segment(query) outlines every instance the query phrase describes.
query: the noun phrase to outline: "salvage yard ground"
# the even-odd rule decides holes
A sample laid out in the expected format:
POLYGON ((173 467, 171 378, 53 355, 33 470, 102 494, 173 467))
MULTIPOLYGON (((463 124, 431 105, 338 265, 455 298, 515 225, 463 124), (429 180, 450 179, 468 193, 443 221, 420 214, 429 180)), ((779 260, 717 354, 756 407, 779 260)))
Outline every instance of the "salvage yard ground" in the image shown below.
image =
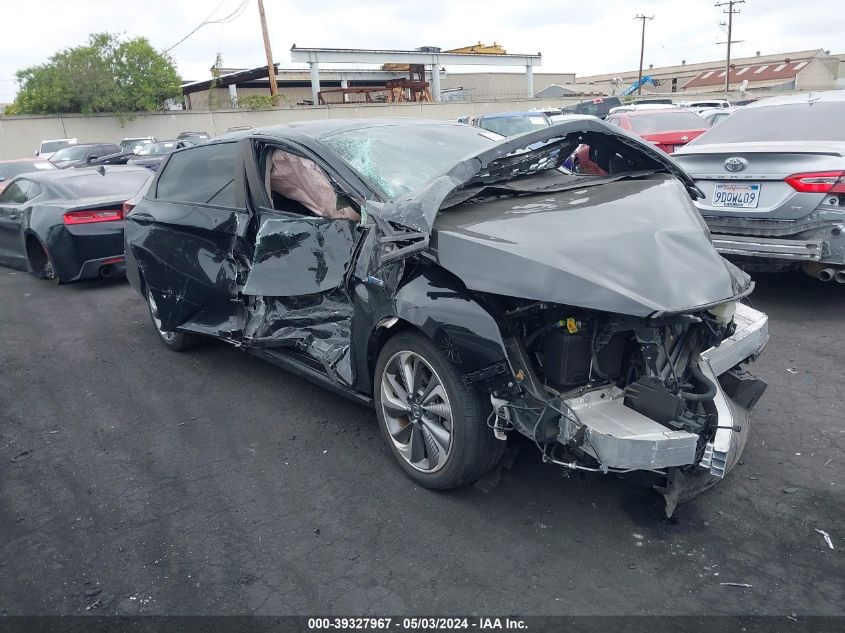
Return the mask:
POLYGON ((800 276, 760 276, 752 304, 770 315, 771 342, 752 370, 770 386, 753 415, 754 428, 742 461, 723 483, 679 509, 677 522, 666 522, 660 495, 608 477, 585 483, 540 463, 535 449, 523 443, 512 467, 480 484, 445 494, 420 489, 404 476, 383 445, 373 413, 222 343, 179 355, 168 351, 156 339, 144 303, 124 281, 89 281, 58 288, 27 274, 1 269, 0 282, 0 614, 304 614, 308 613, 731 614, 845 614, 845 418, 843 414, 845 287, 800 276), (834 550, 818 530, 829 533, 834 550))

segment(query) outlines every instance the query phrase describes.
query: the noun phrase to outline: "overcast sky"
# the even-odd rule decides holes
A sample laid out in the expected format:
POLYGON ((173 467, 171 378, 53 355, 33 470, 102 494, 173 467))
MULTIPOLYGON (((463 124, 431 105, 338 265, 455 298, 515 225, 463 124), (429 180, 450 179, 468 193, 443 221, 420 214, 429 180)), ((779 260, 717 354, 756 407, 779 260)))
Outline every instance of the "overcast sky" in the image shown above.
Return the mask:
MULTIPOLYGON (((646 27, 645 67, 723 58, 725 33, 718 24, 724 17, 711 0, 548 0, 533 2, 509 0, 264 0, 275 61, 288 68, 297 66, 290 61, 290 46, 412 49, 425 44, 449 49, 481 42, 499 42, 511 53, 543 53, 542 67, 536 72, 557 71, 586 75, 635 69, 639 62, 640 23, 632 18, 638 13, 656 16, 646 27)), ((232 22, 206 25, 170 52, 183 79, 206 79, 218 51, 227 67, 253 67, 265 63, 256 0, 5 0, 15 8, 3 12, 7 19, 0 43, 0 102, 11 102, 17 89, 13 74, 18 68, 41 63, 56 50, 82 43, 90 32, 107 31, 147 37, 158 50, 171 47, 209 16, 216 20, 237 12, 232 22)), ((736 56, 784 52, 822 48, 845 54, 845 15, 841 0, 815 0, 803 3, 792 0, 747 0, 735 20, 734 38, 745 42, 735 45, 736 56)))

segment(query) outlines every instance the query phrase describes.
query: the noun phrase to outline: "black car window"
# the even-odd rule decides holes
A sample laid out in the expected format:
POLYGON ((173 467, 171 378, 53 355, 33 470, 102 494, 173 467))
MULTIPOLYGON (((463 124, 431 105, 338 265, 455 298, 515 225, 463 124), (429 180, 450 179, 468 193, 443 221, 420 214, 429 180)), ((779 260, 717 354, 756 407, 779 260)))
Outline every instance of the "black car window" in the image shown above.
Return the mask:
POLYGON ((236 206, 234 181, 237 150, 237 143, 215 143, 186 149, 172 154, 159 178, 155 197, 160 200, 182 202, 212 204, 231 207, 236 206))
POLYGON ((53 154, 50 160, 55 163, 57 162, 73 160, 84 160, 87 155, 90 148, 89 146, 71 145, 59 150, 53 154))
POLYGON ((0 196, 0 203, 13 204, 21 204, 25 202, 29 185, 29 181, 22 179, 20 179, 7 186, 0 196))
POLYGON ((265 186, 270 196, 273 209, 280 211, 305 215, 313 215, 333 219, 360 220, 359 207, 342 189, 332 177, 315 162, 307 158, 281 148, 270 145, 264 150, 262 158, 263 171, 266 175, 265 186))
POLYGON ((41 186, 37 183, 33 181, 29 181, 29 186, 26 193, 26 201, 29 201, 41 194, 42 190, 41 186))

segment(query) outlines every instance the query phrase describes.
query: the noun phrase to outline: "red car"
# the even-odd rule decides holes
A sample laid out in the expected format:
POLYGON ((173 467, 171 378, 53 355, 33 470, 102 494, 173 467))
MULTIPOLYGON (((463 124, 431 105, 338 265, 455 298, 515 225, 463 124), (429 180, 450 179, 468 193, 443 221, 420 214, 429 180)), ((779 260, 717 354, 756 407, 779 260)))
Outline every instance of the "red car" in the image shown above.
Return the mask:
MULTIPOLYGON (((710 126, 701 116, 689 110, 678 108, 662 108, 645 110, 618 112, 607 117, 606 122, 623 128, 651 143, 666 153, 671 153, 703 133, 710 126)), ((570 158, 571 168, 577 173, 600 175, 607 175, 607 159, 585 144, 580 144, 570 158)))
POLYGON ((707 122, 697 114, 689 110, 678 108, 667 108, 656 110, 641 110, 615 113, 607 117, 606 121, 629 131, 652 143, 662 150, 670 154, 703 133, 709 126, 707 122))

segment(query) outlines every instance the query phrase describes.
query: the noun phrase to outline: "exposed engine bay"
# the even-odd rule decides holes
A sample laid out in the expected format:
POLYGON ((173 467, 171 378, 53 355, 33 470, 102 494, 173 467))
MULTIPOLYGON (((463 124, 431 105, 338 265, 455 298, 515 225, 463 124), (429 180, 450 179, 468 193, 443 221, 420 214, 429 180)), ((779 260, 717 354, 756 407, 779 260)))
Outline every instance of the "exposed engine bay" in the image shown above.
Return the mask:
POLYGON ((742 419, 765 391, 766 384, 739 369, 739 363, 755 358, 767 340, 766 316, 733 300, 702 311, 646 319, 539 302, 515 303, 504 312, 513 334, 508 344, 517 382, 491 395, 494 410, 489 424, 500 439, 514 429, 530 438, 541 452, 544 460, 572 470, 625 474, 643 470, 656 476, 655 486, 667 497, 667 515, 687 496, 677 489, 685 475, 714 475, 713 483, 733 466, 730 461, 748 420, 742 419), (708 355, 716 351, 719 360, 715 371, 708 355))

